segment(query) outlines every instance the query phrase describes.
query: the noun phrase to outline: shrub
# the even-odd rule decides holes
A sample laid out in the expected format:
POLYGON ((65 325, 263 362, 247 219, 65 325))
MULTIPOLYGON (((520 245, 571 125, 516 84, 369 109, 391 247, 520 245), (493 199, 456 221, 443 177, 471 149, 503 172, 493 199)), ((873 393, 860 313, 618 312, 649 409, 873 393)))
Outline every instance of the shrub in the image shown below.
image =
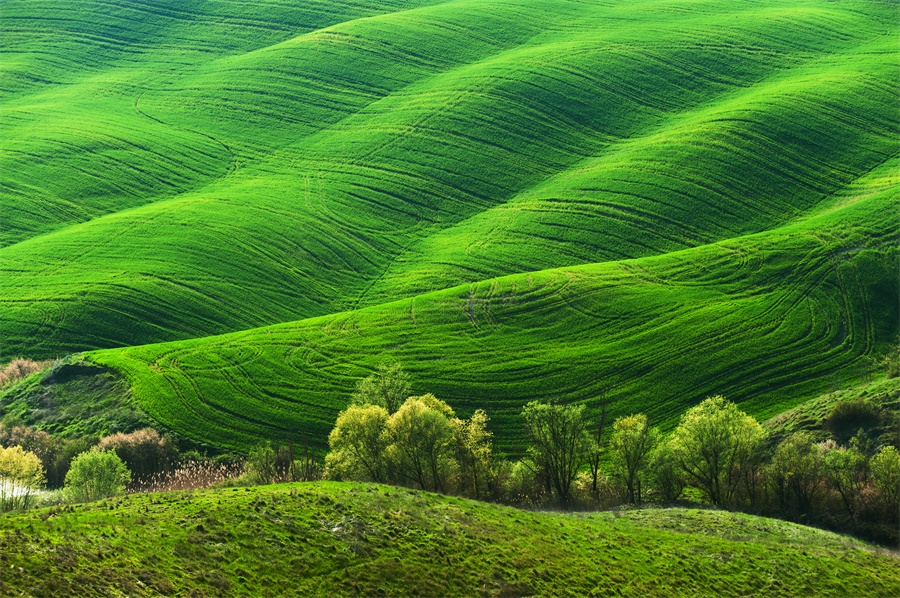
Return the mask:
POLYGON ((107 497, 124 494, 131 477, 129 470, 120 457, 114 451, 93 449, 75 457, 65 479, 65 492, 68 499, 77 502, 88 502, 107 497))
POLYGON ((53 361, 36 361, 18 357, 13 359, 0 369, 0 389, 11 385, 14 383, 44 369, 50 365, 53 361))
POLYGON ((33 453, 24 450, 18 446, 6 448, 0 448, 0 511, 4 511, 28 507, 34 491, 40 489, 44 482, 44 472, 40 459, 33 453))
POLYGON ((140 480, 153 474, 170 470, 177 459, 177 451, 172 443, 166 437, 161 437, 157 431, 151 428, 145 428, 128 434, 118 433, 102 438, 97 446, 99 450, 113 450, 126 465, 136 481, 140 480))
POLYGON ((880 408, 870 401, 863 398, 841 401, 834 405, 826 421, 826 425, 838 441, 845 444, 861 430, 867 433, 880 425, 882 417, 880 408))
POLYGON ((247 460, 247 473, 251 483, 263 485, 275 483, 277 477, 276 458, 276 452, 268 441, 254 447, 249 453, 247 460))

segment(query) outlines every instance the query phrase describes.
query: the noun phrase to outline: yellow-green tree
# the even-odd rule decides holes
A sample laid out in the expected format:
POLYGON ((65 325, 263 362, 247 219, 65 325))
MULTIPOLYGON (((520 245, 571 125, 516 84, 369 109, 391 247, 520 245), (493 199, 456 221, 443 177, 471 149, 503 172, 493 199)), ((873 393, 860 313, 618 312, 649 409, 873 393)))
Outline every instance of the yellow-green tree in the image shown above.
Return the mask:
POLYGON ((352 405, 340 413, 335 426, 329 436, 330 451, 326 457, 326 476, 334 479, 357 480, 379 482, 389 481, 390 470, 388 461, 387 448, 390 441, 387 431, 388 410, 380 405, 367 404, 365 405, 352 405))
POLYGON ((484 410, 478 408, 468 420, 454 418, 452 422, 454 430, 457 460, 459 465, 460 490, 477 498, 487 495, 489 486, 496 476, 492 447, 492 433, 488 430, 487 425, 489 418, 484 410))
POLYGON ((19 446, 0 448, 0 511, 4 511, 28 507, 35 491, 43 486, 45 479, 43 467, 39 458, 33 453, 24 450, 19 446))
POLYGON ((620 418, 614 422, 610 445, 611 466, 614 475, 618 478, 625 488, 630 503, 635 504, 641 502, 641 482, 647 466, 650 454, 656 444, 658 436, 657 429, 650 428, 647 418, 644 414, 637 414, 620 418))
POLYGON ((798 432, 785 439, 776 449, 771 462, 766 469, 766 479, 770 490, 779 502, 781 510, 790 510, 793 504, 800 514, 811 514, 815 498, 825 484, 824 465, 824 452, 808 432, 798 432))
POLYGON ((410 397, 387 422, 387 429, 391 442, 388 451, 392 464, 403 481, 414 484, 425 490, 446 491, 451 476, 456 465, 453 453, 454 430, 451 420, 454 416, 452 408, 429 393, 420 397, 410 397))
POLYGON ((885 446, 872 458, 870 466, 873 482, 883 502, 891 508, 895 514, 900 507, 900 454, 894 446, 885 446))
POLYGON ((585 417, 583 405, 566 405, 535 401, 531 401, 523 408, 522 415, 525 421, 526 432, 530 440, 529 455, 531 462, 535 464, 538 474, 548 481, 560 504, 565 507, 569 506, 572 485, 582 465, 587 461, 586 455, 589 438, 587 432, 589 422, 585 417))
POLYGON ((735 404, 725 400, 721 395, 708 398, 684 414, 672 437, 670 445, 674 459, 685 474, 689 483, 700 489, 712 504, 721 505, 730 503, 738 490, 744 470, 753 465, 765 437, 763 429, 755 419, 738 409, 735 404))

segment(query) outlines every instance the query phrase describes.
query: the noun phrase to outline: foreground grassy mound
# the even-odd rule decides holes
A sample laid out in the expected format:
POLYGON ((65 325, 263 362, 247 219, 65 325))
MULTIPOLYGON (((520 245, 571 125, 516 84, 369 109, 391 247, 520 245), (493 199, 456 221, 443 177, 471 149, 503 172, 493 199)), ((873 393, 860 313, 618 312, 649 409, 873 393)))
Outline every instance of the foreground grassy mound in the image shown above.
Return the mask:
POLYGON ((528 400, 552 397, 585 403, 593 410, 602 394, 610 403, 613 416, 645 411, 658 426, 669 427, 685 409, 707 396, 722 393, 762 420, 835 388, 851 386, 865 377, 870 357, 886 350, 896 338, 897 264, 889 248, 896 234, 896 164, 888 163, 859 182, 852 192, 831 197, 818 215, 769 232, 660 256, 510 276, 350 312, 209 338, 96 352, 87 357, 126 374, 139 406, 167 427, 211 444, 245 449, 262 439, 290 438, 303 430, 321 445, 357 381, 383 359, 398 359, 412 374, 415 392, 434 392, 464 415, 478 407, 489 411, 500 447, 517 453, 523 432, 518 412, 528 400))
POLYGON ((210 335, 323 315, 515 273, 660 254, 765 231, 808 213, 895 154, 897 62, 893 4, 863 0, 837 4, 820 0, 684 3, 679 0, 612 2, 483 0, 306 3, 296 9, 280 2, 112 3, 50 1, 5 3, 2 17, 18 42, 0 56, 10 89, 0 104, 6 122, 0 177, 9 206, 0 253, 3 352, 33 357, 210 335))
POLYGON ((876 552, 856 540, 789 523, 724 512, 672 509, 578 515, 533 512, 393 487, 355 484, 316 483, 147 495, 0 517, 0 592, 7 594, 70 596, 127 594, 132 596, 173 595, 333 596, 338 595, 674 595, 736 596, 751 594, 808 595, 896 595, 900 590, 900 572, 895 555, 876 552))

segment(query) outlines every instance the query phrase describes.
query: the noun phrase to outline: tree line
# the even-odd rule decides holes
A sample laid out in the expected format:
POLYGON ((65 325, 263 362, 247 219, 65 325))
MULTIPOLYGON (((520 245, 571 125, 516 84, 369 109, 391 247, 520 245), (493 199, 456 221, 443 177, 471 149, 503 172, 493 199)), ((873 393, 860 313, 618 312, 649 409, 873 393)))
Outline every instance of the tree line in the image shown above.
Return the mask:
POLYGON ((751 417, 721 396, 710 397, 686 412, 675 428, 665 435, 640 412, 609 421, 605 401, 593 415, 582 405, 533 400, 523 407, 520 415, 528 450, 515 461, 495 451, 488 413, 479 408, 468 418, 459 418, 447 403, 431 394, 412 396, 410 379, 399 364, 380 364, 374 373, 359 382, 347 408, 340 412, 328 439, 329 449, 324 459, 305 442, 273 444, 267 441, 253 448, 245 460, 227 454, 211 459, 192 450, 180 451, 177 442, 150 429, 115 434, 99 439, 62 439, 25 426, 0 426, 0 511, 28 507, 40 487, 59 488, 56 500, 83 501, 126 492, 329 479, 387 483, 534 508, 594 509, 643 504, 702 503, 788 519, 852 533, 887 544, 900 544, 900 457, 896 435, 886 442, 865 432, 882 416, 867 401, 840 401, 831 408, 832 438, 823 441, 802 430, 776 441, 751 417))
MULTIPOLYGON (((399 365, 381 365, 374 374, 360 382, 348 408, 341 412, 330 435, 324 474, 331 479, 383 482, 537 508, 603 508, 626 504, 695 502, 794 520, 858 534, 885 543, 898 544, 900 457, 894 442, 880 446, 861 429, 847 439, 818 441, 808 432, 796 432, 775 443, 755 419, 721 396, 710 397, 684 413, 675 429, 665 435, 640 413, 617 418, 608 424, 605 405, 591 418, 583 405, 533 401, 522 407, 521 416, 528 447, 523 458, 513 462, 494 451, 487 412, 477 409, 468 420, 457 417, 451 407, 433 395, 409 396, 410 381, 399 365)), ((846 413, 863 410, 854 402, 837 403, 832 418, 860 422, 858 414, 848 418, 846 413)))

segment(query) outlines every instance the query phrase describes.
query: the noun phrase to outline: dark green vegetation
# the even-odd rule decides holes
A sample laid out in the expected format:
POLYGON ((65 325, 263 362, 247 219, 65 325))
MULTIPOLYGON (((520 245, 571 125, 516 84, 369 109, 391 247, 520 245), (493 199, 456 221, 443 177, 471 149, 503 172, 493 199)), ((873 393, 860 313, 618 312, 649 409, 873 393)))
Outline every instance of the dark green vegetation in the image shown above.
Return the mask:
POLYGON ((818 441, 834 438, 845 442, 861 429, 878 445, 900 445, 900 378, 891 378, 861 385, 857 387, 829 393, 806 402, 763 423, 773 443, 797 431, 810 431, 818 441))
MULTIPOLYGON (((665 429, 706 395, 722 394, 756 417, 770 417, 831 389, 861 382, 869 362, 896 344, 898 151, 896 4, 870 1, 582 2, 558 0, 108 3, 10 0, 3 7, 0 181, 5 218, 0 253, 3 353, 41 358, 94 349, 84 359, 123 373, 126 387, 92 426, 107 431, 135 406, 166 427, 200 442, 240 449, 306 432, 320 447, 357 381, 387 357, 401 361, 411 373, 414 392, 432 391, 466 416, 479 407, 488 409, 501 449, 522 450, 520 409, 528 400, 551 397, 595 407, 605 393, 613 416, 642 411, 665 429)), ((1 399, 9 413, 36 422, 33 379, 30 394, 13 387, 1 399)), ((65 432, 81 414, 74 404, 64 418, 45 424, 65 432)))
POLYGON ((128 431, 149 425, 152 420, 135 404, 128 384, 111 369, 78 360, 63 360, 56 363, 45 371, 31 376, 11 389, 4 397, 3 403, 0 407, 0 417, 22 424, 36 426, 61 437, 103 436, 122 431, 128 431))
POLYGON ((876 551, 857 541, 792 524, 730 513, 677 509, 574 515, 531 512, 411 490, 364 484, 314 483, 180 493, 136 495, 92 504, 28 512, 0 517, 0 592, 56 596, 124 593, 132 596, 170 594, 279 596, 411 594, 432 595, 589 595, 596 594, 729 596, 762 593, 785 595, 896 595, 900 588, 900 572, 893 554, 876 551))

